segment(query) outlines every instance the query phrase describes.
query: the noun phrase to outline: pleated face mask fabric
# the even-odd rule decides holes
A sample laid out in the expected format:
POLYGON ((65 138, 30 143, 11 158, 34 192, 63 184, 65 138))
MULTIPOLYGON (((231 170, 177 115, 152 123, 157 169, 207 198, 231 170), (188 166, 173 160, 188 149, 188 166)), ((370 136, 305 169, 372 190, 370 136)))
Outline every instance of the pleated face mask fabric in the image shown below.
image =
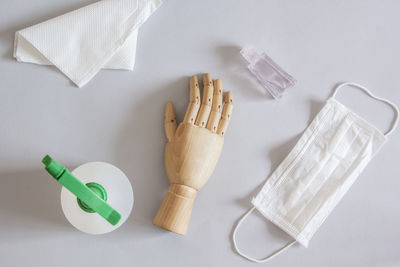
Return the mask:
POLYGON ((103 0, 41 23, 16 32, 14 46, 14 57, 19 61, 47 65, 54 65, 79 87, 84 86, 90 79, 94 77, 101 68, 132 70, 134 66, 138 31, 139 27, 146 21, 161 4, 161 0, 103 0))
POLYGON ((387 140, 387 136, 394 130, 398 121, 399 112, 396 106, 389 101, 375 96, 362 86, 352 83, 345 83, 338 86, 333 95, 307 128, 293 149, 272 174, 256 197, 252 201, 253 206, 239 221, 233 233, 233 241, 237 252, 244 257, 255 262, 264 262, 277 255, 292 245, 297 242, 307 247, 311 238, 345 194, 371 159, 387 140), (240 224, 254 209, 258 210, 262 215, 288 234, 295 240, 262 260, 252 258, 242 253, 238 248, 236 242, 236 232, 240 224), (335 99, 336 94, 343 86, 351 86, 361 89, 370 96, 391 106, 396 111, 396 119, 390 131, 383 135, 379 130, 335 99))

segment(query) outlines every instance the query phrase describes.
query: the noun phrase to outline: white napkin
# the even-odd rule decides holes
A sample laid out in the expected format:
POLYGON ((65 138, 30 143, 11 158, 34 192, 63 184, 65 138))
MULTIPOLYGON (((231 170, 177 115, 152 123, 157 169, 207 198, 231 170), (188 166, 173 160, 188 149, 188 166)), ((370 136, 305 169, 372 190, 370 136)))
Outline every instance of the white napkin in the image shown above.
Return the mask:
POLYGON ((47 65, 54 65, 79 87, 84 86, 90 79, 94 77, 101 68, 132 70, 134 66, 138 29, 152 14, 161 4, 161 0, 103 0, 41 23, 16 32, 14 47, 14 57, 19 61, 47 65))

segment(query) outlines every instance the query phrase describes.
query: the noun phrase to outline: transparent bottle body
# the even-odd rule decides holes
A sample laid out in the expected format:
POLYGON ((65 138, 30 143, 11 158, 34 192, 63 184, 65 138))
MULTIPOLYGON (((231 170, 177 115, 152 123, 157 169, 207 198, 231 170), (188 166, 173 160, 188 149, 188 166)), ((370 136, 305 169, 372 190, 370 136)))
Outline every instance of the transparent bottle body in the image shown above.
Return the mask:
POLYGON ((250 47, 251 48, 244 48, 241 52, 245 59, 250 63, 248 67, 250 71, 257 79, 266 90, 276 99, 280 99, 285 92, 287 88, 294 86, 296 80, 281 68, 270 58, 264 53, 258 54, 256 50, 250 47))

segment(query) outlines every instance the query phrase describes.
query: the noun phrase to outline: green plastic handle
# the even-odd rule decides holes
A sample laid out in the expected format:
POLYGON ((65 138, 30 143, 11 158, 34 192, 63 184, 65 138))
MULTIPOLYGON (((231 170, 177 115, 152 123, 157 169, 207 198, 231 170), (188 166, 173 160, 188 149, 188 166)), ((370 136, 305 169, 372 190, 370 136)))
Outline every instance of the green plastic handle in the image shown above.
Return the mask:
POLYGON ((108 221, 110 224, 115 225, 120 221, 121 215, 96 194, 87 186, 74 176, 63 166, 55 161, 47 154, 42 160, 42 162, 45 166, 45 170, 57 180, 61 184, 65 187, 79 199, 96 212, 108 221))

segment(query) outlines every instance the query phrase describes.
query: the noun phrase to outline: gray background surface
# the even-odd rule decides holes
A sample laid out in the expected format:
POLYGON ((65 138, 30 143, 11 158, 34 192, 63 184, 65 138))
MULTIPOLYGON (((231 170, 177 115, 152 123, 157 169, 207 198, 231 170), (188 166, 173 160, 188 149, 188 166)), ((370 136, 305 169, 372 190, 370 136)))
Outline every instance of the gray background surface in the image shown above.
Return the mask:
MULTIPOLYGON (((23 1, 1 1, 0 15, 0 266, 256 266, 233 252, 231 241, 232 225, 249 208, 251 198, 294 145, 305 128, 320 109, 336 84, 348 80, 362 83, 378 95, 400 104, 399 46, 400 1, 256 1, 166 1, 140 30, 135 70, 131 72, 103 70, 84 88, 77 89, 55 68, 15 62, 11 55, 15 31, 94 2, 90 0, 53 1, 49 0, 23 1), (212 177, 197 196, 188 235, 184 237, 154 227, 151 223, 168 187, 163 162, 163 150, 166 142, 163 130, 163 110, 165 101, 174 101, 179 121, 183 118, 188 99, 188 76, 210 72, 214 78, 222 78, 225 90, 233 90, 236 104, 220 161, 212 177), (74 229, 65 219, 60 206, 60 186, 43 171, 40 159, 48 153, 70 168, 92 161, 106 161, 118 166, 129 176, 135 195, 134 209, 126 223, 116 231, 102 236, 91 236, 74 229), (240 47, 252 44, 269 55, 299 81, 279 103, 272 99, 251 76, 239 54, 240 47)), ((400 170, 399 165, 400 131, 396 131, 310 242, 309 249, 295 246, 272 261, 270 266, 400 266, 400 193, 400 170)), ((244 251, 256 257, 262 257, 288 241, 288 237, 256 213, 245 222, 239 234, 239 244, 244 251)), ((393 111, 383 104, 375 102, 356 90, 345 90, 339 96, 340 100, 383 130, 387 130, 393 117, 393 111)))

